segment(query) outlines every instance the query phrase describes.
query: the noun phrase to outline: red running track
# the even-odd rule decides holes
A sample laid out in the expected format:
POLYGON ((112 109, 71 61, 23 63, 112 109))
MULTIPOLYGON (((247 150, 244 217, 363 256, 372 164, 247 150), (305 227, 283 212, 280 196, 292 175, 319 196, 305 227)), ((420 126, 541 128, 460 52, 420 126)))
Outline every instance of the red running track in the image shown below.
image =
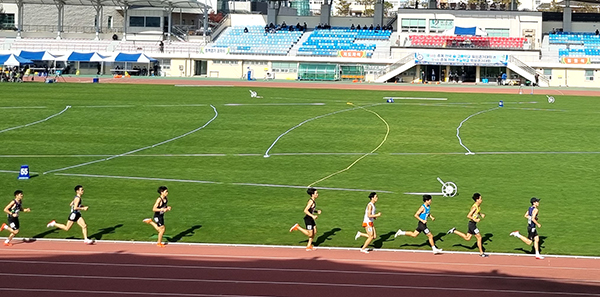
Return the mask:
POLYGON ((9 296, 257 296, 505 296, 600 296, 600 259, 548 257, 541 261, 533 257, 492 255, 488 259, 471 254, 448 254, 436 255, 421 252, 378 250, 364 255, 356 249, 320 249, 308 252, 301 248, 190 245, 173 244, 161 249, 150 243, 130 243, 100 242, 92 246, 74 241, 37 241, 33 242, 16 241, 13 247, 0 247, 0 296, 9 296))

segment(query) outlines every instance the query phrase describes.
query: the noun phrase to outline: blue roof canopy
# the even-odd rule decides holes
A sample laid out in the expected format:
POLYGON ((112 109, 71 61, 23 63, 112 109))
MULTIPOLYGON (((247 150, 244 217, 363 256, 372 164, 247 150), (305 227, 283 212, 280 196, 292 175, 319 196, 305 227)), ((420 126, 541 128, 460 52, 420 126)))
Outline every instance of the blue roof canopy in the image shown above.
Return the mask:
POLYGON ((23 50, 17 55, 19 56, 26 59, 38 61, 52 61, 56 59, 57 58, 46 51, 32 52, 34 51, 23 51, 23 50))
POLYGON ((145 63, 156 62, 157 60, 146 55, 141 53, 129 54, 123 53, 119 53, 118 55, 114 57, 114 62, 134 62, 145 63))
POLYGON ((476 27, 455 27, 454 34, 457 35, 468 35, 475 36, 476 34, 476 27))

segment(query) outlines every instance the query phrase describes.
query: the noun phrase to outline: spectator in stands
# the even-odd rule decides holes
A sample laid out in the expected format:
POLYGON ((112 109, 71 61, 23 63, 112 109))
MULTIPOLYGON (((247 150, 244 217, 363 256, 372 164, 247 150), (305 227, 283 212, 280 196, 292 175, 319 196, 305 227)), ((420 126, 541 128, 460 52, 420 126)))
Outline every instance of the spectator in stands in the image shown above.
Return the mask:
POLYGON ((374 30, 374 27, 372 23, 369 28, 369 30, 374 30))
POLYGON ((421 76, 420 74, 421 79, 421 83, 424 84, 425 82, 425 73, 422 69, 421 72, 421 76))
POLYGON ((159 50, 162 54, 164 51, 164 44, 162 40, 159 42, 159 50))
POLYGON ((436 80, 435 71, 436 70, 432 69, 431 74, 431 80, 434 81, 436 80))
POLYGON ((265 34, 269 32, 269 26, 267 25, 265 25, 264 31, 265 29, 265 34))
POLYGON ((376 30, 381 30, 381 26, 378 24, 375 29, 376 30))
POLYGON ((503 72, 501 76, 501 85, 506 85, 507 75, 507 74, 503 72))
POLYGON ((249 31, 247 27, 245 27, 243 31, 244 33, 248 33, 249 31))
POLYGON ((539 86, 539 75, 537 72, 534 77, 535 79, 535 86, 539 86))
POLYGON ((555 28, 552 28, 552 32, 551 30, 550 34, 556 34, 556 32, 555 28))
POLYGON ((112 39, 112 40, 116 40, 114 41, 118 40, 118 35, 117 34, 113 34, 112 39))
POLYGON ((598 36, 600 35, 600 32, 597 28, 595 31, 595 35, 598 36))
POLYGON ((351 30, 355 30, 356 28, 353 23, 350 28, 351 30))
POLYGON ((359 23, 356 28, 357 30, 361 30, 361 27, 359 23))
POLYGON ((445 69, 442 69, 441 72, 440 81, 441 81, 443 82, 445 78, 445 69))
POLYGON ((306 31, 307 29, 307 25, 305 21, 303 24, 303 31, 306 31))

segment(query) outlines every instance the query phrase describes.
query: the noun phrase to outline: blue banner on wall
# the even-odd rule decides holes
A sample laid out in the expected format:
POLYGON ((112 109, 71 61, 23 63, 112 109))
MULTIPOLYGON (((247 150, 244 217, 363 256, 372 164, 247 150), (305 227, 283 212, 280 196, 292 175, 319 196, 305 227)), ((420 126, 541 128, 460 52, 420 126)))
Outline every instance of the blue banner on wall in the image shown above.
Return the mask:
POLYGON ((415 64, 440 65, 477 66, 507 66, 508 55, 474 54, 439 53, 415 53, 415 64))

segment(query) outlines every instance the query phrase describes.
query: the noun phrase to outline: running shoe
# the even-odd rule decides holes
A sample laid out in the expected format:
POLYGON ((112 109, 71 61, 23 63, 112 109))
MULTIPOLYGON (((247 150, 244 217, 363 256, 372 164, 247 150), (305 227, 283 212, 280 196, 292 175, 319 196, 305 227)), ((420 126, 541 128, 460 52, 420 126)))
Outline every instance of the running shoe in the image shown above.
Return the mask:
POLYGON ((481 256, 479 257, 486 258, 490 256, 484 253, 479 255, 481 256))
POLYGON ((165 244, 161 243, 157 243, 157 246, 161 248, 165 248, 167 246, 165 244))
POLYGON ((54 227, 56 223, 55 220, 53 220, 47 224, 47 228, 54 227))
POLYGON ((394 238, 395 236, 395 238, 402 235, 405 235, 405 232, 400 229, 395 233, 394 238))
POLYGON ((8 247, 12 246, 12 243, 8 242, 4 242, 3 245, 8 247))
POLYGON ((307 246, 306 251, 313 251, 317 249, 312 245, 308 247, 307 246))
POLYGON ((542 260, 544 259, 544 257, 538 254, 535 256, 537 258, 535 259, 542 260))
POLYGON ((441 249, 439 249, 435 247, 432 248, 434 254, 441 254, 443 250, 441 249))
POLYGON ((297 223, 291 227, 289 231, 290 232, 297 230, 298 230, 299 224, 297 223))
POLYGON ((512 232, 508 235, 510 236, 519 237, 520 234, 519 231, 515 231, 513 232, 512 232))
POLYGON ((369 253, 368 249, 360 249, 361 254, 362 253, 369 254, 369 253))
POLYGON ((84 243, 90 245, 94 243, 94 240, 90 239, 84 239, 84 243))
POLYGON ((354 239, 357 240, 361 235, 360 231, 357 231, 357 232, 354 239))
POLYGON ((149 224, 152 220, 150 218, 146 218, 142 220, 144 221, 143 222, 147 224, 149 224))
POLYGON ((456 227, 454 227, 450 229, 447 233, 448 234, 454 233, 456 229, 456 227))
POLYGON ((5 230, 7 226, 6 223, 2 223, 2 225, 0 227, 0 231, 4 230, 4 228, 5 230))

